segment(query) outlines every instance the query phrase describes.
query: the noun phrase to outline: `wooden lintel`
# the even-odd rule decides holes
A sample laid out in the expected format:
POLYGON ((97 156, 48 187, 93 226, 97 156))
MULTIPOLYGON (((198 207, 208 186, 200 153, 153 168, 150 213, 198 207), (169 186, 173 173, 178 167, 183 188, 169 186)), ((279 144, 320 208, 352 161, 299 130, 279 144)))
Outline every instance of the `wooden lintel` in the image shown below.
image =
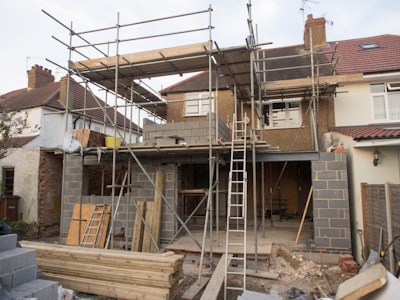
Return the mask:
MULTIPOLYGON (((262 89, 269 91, 281 90, 297 88, 308 87, 312 86, 312 78, 298 78, 300 79, 295 79, 276 81, 267 82, 262 85, 262 89)), ((318 79, 318 85, 336 85, 340 83, 363 81, 363 73, 358 73, 356 74, 343 75, 321 76, 318 79)))

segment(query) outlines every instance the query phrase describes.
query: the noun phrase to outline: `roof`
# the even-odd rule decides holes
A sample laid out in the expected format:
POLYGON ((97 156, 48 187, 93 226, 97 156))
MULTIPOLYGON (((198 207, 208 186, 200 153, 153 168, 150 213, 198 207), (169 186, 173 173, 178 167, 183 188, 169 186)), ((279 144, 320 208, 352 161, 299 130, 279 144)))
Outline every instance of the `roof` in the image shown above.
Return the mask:
POLYGON ((36 135, 32 136, 16 137, 12 137, 10 140, 10 147, 13 148, 19 148, 25 145, 36 138, 39 135, 36 135))
POLYGON ((372 139, 387 139, 400 138, 400 127, 389 127, 367 126, 357 126, 353 127, 335 127, 330 130, 350 137, 357 141, 372 139))
POLYGON ((400 36, 396 35, 385 34, 383 35, 361 38, 333 42, 329 43, 330 49, 336 48, 335 52, 335 56, 337 59, 336 72, 340 75, 344 74, 363 73, 365 74, 372 73, 391 72, 400 70, 400 36), (371 45, 372 47, 368 47, 364 49, 360 45, 371 45), (373 46, 374 43, 377 47, 373 47, 373 46))
MULTIPOLYGON (((53 82, 55 83, 50 83, 43 87, 30 90, 26 88, 9 92, 0 96, 0 110, 20 110, 43 106, 52 109, 60 110, 65 110, 65 105, 60 100, 60 82, 53 82)), ((71 80, 72 98, 73 96, 72 109, 75 110, 81 110, 86 107, 85 117, 104 122, 104 115, 103 111, 99 106, 99 102, 103 107, 104 103, 100 98, 94 96, 89 92, 87 92, 85 97, 85 88, 73 80, 71 80), (98 108, 96 109, 89 109, 91 108, 98 108)), ((123 127, 129 126, 130 121, 121 114, 122 113, 117 112, 117 125, 123 127)), ((107 114, 110 120, 114 120, 114 110, 112 106, 107 106, 107 114)), ((132 129, 136 131, 138 127, 136 124, 132 122, 132 129)), ((79 111, 75 114, 84 115, 84 111, 79 111)), ((107 120, 106 124, 111 125, 111 122, 107 120)))
MULTIPOLYGON (((169 93, 185 92, 189 92, 204 91, 209 89, 209 71, 204 71, 197 74, 179 82, 167 87, 160 91, 161 95, 165 95, 169 93)), ((218 89, 221 90, 225 89, 229 89, 229 87, 224 78, 225 77, 218 77, 218 89)), ((216 84, 217 72, 212 72, 212 76, 211 80, 212 84, 212 90, 216 90, 216 84)))

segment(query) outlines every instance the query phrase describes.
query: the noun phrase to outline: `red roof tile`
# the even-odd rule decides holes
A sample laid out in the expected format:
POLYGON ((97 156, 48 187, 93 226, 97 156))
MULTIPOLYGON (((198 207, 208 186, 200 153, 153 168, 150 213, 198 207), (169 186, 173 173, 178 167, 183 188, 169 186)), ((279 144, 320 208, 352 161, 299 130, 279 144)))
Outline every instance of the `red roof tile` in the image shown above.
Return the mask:
POLYGON ((358 127, 335 127, 330 130, 353 138, 353 140, 378 139, 400 138, 400 128, 389 128, 369 126, 362 126, 358 127))
MULTIPOLYGON (((0 96, 0 110, 19 110, 42 106, 43 106, 64 111, 65 107, 59 99, 60 82, 54 82, 43 87, 31 90, 26 89, 26 88, 13 91, 0 96)), ((87 108, 86 113, 86 117, 103 122, 104 118, 103 110, 99 107, 98 102, 103 104, 102 107, 104 107, 104 102, 100 99, 96 97, 96 98, 89 92, 87 92, 85 97, 85 88, 76 82, 75 81, 71 81, 73 100, 73 109, 79 110, 80 109, 87 108), (99 108, 95 110, 91 110, 90 108, 99 108)), ((117 112, 117 125, 122 126, 129 126, 129 120, 124 117, 121 113, 117 112)), ((114 108, 108 105, 106 111, 110 120, 114 121, 114 108)), ((136 131, 139 127, 134 123, 132 121, 132 129, 136 131)), ((106 123, 111 126, 111 124, 107 119, 106 123)), ((79 114, 83 114, 83 112, 78 112, 79 114)))
POLYGON ((336 70, 338 75, 357 73, 369 73, 395 71, 400 71, 400 36, 386 34, 384 35, 340 41, 329 43, 331 50, 336 46, 336 56, 338 59, 336 70), (363 49, 359 46, 363 44, 376 44, 378 48, 363 49))

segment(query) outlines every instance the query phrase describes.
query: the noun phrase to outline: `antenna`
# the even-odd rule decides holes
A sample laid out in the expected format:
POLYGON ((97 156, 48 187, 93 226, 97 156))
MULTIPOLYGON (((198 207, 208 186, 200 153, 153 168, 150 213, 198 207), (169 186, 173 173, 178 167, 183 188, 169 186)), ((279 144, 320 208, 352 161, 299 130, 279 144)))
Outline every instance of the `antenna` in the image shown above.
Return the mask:
POLYGON ((301 0, 302 4, 301 2, 301 8, 299 9, 302 14, 303 20, 303 26, 305 23, 305 12, 306 8, 309 9, 311 8, 305 4, 308 3, 312 3, 316 4, 320 3, 318 1, 310 0, 301 0))

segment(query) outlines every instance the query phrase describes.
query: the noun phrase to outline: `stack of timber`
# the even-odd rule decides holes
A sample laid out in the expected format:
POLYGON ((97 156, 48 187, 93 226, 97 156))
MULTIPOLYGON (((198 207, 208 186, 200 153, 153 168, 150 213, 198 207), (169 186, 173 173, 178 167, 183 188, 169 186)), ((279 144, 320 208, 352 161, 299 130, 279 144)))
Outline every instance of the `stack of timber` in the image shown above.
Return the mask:
POLYGON ((93 248, 86 248, 26 241, 19 242, 23 248, 35 249, 37 253, 37 265, 42 270, 44 278, 58 281, 62 286, 76 291, 120 299, 172 299, 178 290, 180 280, 183 276, 183 268, 184 256, 175 254, 171 252, 161 253, 144 253, 116 250, 105 250, 93 248))

